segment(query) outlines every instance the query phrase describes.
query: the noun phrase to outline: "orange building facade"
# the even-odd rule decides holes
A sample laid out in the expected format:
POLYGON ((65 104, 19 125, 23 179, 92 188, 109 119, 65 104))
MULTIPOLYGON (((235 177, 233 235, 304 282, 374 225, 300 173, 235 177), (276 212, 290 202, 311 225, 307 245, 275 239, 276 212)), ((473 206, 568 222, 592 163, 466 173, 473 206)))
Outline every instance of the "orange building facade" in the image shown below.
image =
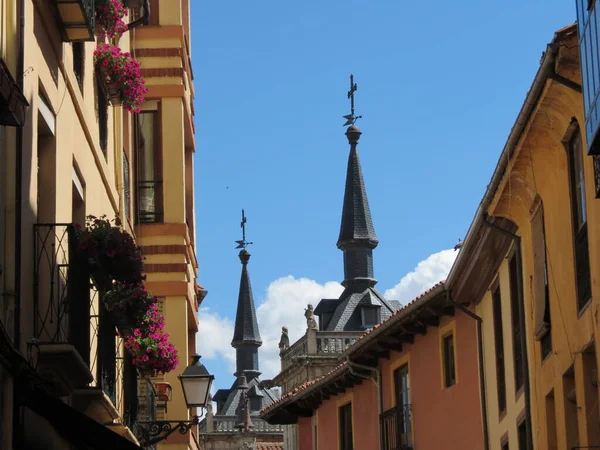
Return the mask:
POLYGON ((440 283, 367 333, 346 351, 341 358, 344 362, 325 376, 298 387, 262 411, 262 417, 272 423, 297 424, 299 449, 304 450, 329 449, 347 450, 352 449, 445 449, 484 448, 484 438, 479 377, 477 338, 477 322, 468 306, 454 304, 444 284, 440 283))

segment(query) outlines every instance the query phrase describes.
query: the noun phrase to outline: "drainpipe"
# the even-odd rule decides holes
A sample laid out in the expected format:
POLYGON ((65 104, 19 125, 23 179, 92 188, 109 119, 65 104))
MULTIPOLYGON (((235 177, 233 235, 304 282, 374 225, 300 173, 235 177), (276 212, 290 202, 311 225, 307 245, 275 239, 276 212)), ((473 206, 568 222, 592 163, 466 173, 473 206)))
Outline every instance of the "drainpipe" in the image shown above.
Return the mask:
POLYGON ((446 291, 448 301, 455 307, 476 321, 476 325, 478 345, 479 379, 481 398, 480 400, 481 404, 483 428, 484 450, 489 450, 489 441, 488 418, 487 410, 485 377, 483 347, 482 318, 465 307, 455 302, 452 297, 450 291, 446 291))
MULTIPOLYGON (((526 336, 524 301, 522 297, 519 306, 519 325, 521 329, 520 338, 523 355, 522 365, 525 400, 526 429, 527 437, 527 450, 533 450, 531 412, 531 406, 530 383, 528 365, 528 356, 526 336)), ((518 268, 522 275, 521 239, 521 237, 487 220, 487 214, 483 220, 482 224, 492 229, 497 231, 513 240, 516 245, 516 255, 518 268)), ((522 276, 517 277, 519 293, 523 294, 523 283, 522 276)))
POLYGON ((372 381, 378 388, 379 393, 378 404, 379 414, 383 413, 382 409, 383 405, 383 399, 381 377, 381 371, 377 367, 373 367, 360 364, 352 361, 348 355, 346 358, 346 363, 348 364, 349 370, 352 375, 363 379, 372 381), (366 376, 362 374, 355 371, 355 368, 361 369, 369 371, 376 376, 366 376))
MULTIPOLYGON (((22 185, 23 139, 24 135, 23 127, 17 127, 16 134, 15 163, 16 164, 15 179, 16 186, 15 193, 15 227, 14 284, 14 343, 16 350, 20 351, 21 333, 20 329, 21 315, 21 260, 22 234, 21 230, 22 224, 22 185)), ((24 83, 24 61, 25 31, 25 0, 19 0, 17 4, 17 12, 19 23, 17 40, 18 44, 18 55, 16 71, 16 82, 23 93, 24 83)), ((20 448, 23 443, 23 434, 21 417, 22 409, 19 403, 19 395, 16 381, 13 377, 13 413, 12 422, 14 448, 20 448)))

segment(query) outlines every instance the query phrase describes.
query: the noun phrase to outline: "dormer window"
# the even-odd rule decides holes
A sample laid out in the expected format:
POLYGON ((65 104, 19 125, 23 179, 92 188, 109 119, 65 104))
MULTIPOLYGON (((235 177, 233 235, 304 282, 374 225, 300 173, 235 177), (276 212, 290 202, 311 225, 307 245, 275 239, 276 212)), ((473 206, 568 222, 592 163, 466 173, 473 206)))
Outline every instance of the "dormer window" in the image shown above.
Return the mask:
POLYGON ((328 325, 332 318, 333 314, 330 312, 324 312, 319 316, 319 320, 320 330, 323 331, 327 330, 328 325))
POLYGON ((362 321, 363 329, 367 329, 371 328, 380 322, 380 307, 364 307, 361 309, 362 321))

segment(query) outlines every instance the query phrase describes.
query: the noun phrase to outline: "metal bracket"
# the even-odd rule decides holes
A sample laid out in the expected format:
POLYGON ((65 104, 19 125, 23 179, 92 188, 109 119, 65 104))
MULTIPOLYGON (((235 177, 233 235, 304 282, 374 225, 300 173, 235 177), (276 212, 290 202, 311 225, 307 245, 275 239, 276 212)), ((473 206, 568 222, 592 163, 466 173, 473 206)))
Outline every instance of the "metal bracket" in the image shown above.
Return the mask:
POLYGON ((148 447, 166 439, 177 430, 181 435, 185 435, 194 426, 198 425, 200 420, 198 416, 194 416, 193 420, 171 421, 141 421, 136 423, 145 430, 149 438, 140 444, 143 447, 148 447))

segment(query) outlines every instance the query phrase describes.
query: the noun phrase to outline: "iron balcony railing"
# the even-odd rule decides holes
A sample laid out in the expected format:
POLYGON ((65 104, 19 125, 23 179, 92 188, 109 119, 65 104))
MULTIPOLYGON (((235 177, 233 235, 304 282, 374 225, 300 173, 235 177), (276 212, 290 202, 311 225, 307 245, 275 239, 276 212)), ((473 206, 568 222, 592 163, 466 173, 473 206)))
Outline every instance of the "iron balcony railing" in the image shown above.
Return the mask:
POLYGON ((85 262, 78 257, 76 232, 73 224, 43 223, 34 225, 33 322, 33 341, 39 346, 50 344, 69 344, 73 346, 87 365, 93 377, 91 387, 101 388, 117 408, 123 410, 124 399, 122 394, 126 371, 131 369, 126 367, 122 339, 116 336, 116 328, 102 300, 102 292, 96 288, 89 276, 85 262))
MULTIPOLYGON (((136 416, 130 420, 128 425, 140 442, 146 442, 150 440, 149 429, 146 427, 139 425, 139 422, 155 422, 157 419, 157 407, 156 392, 153 384, 148 378, 138 380, 136 396, 137 407, 136 416)), ((144 448, 148 450, 156 450, 158 444, 153 444, 144 448)))
POLYGON ((410 404, 402 404, 391 408, 380 415, 381 450, 413 450, 412 433, 412 413, 410 404))
POLYGON ((158 223, 163 221, 162 182, 162 181, 139 181, 137 184, 137 219, 139 223, 158 223))
POLYGON ((95 32, 95 20, 96 0, 53 0, 56 11, 56 16, 63 41, 70 42, 93 41, 95 32))

